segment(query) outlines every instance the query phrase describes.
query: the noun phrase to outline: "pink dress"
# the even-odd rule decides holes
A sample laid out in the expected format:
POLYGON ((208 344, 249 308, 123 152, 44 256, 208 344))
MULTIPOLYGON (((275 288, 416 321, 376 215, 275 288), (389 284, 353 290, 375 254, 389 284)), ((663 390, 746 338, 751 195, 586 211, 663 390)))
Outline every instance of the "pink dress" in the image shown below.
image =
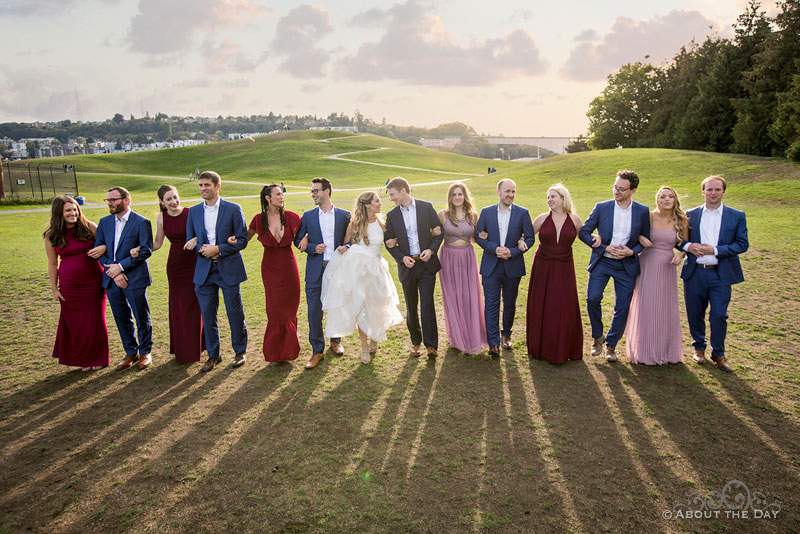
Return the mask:
POLYGON ((81 367, 105 366, 109 365, 109 346, 105 312, 106 294, 101 284, 103 271, 98 261, 87 256, 86 252, 94 246, 94 241, 79 241, 74 236, 74 228, 67 228, 65 232, 66 246, 54 248, 60 259, 58 270, 59 289, 65 300, 60 302, 61 310, 52 356, 58 359, 60 364, 81 367))
POLYGON ((641 272, 637 279, 630 307, 626 330, 626 352, 632 363, 651 365, 682 362, 684 358, 681 331, 678 299, 676 266, 670 263, 674 255, 673 248, 676 242, 676 232, 672 230, 662 230, 651 228, 651 240, 654 247, 643 249, 639 259, 641 272))
POLYGON ((478 266, 475 251, 472 245, 454 246, 450 244, 460 239, 469 242, 476 229, 466 221, 460 222, 455 225, 445 216, 444 231, 444 243, 439 253, 441 268, 439 272, 447 336, 450 346, 468 354, 477 354, 487 347, 483 300, 478 273, 478 266))

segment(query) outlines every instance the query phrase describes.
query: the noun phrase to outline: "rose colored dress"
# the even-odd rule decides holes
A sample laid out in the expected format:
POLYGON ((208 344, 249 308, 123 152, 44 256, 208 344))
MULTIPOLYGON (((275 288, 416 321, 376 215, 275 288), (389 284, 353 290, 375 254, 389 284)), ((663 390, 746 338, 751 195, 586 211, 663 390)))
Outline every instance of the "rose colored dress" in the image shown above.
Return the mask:
POLYGON ((95 245, 93 241, 80 241, 74 237, 74 228, 66 228, 65 233, 66 244, 63 248, 56 246, 55 250, 60 259, 58 270, 59 289, 65 300, 60 301, 61 311, 52 357, 58 358, 60 364, 81 367, 107 366, 109 362, 109 346, 105 312, 106 294, 101 284, 103 271, 98 260, 90 258, 86 253, 95 245))
POLYGON ((446 328, 449 345, 466 354, 477 354, 487 347, 483 300, 478 273, 478 266, 475 251, 472 245, 460 246, 451 245, 454 241, 463 240, 469 242, 476 229, 467 221, 454 224, 445 216, 444 231, 444 243, 439 253, 441 268, 439 272, 446 328))
POLYGON ((644 249, 639 255, 640 274, 636 281, 626 327, 626 352, 632 363, 640 363, 648 365, 659 365, 667 363, 678 363, 683 361, 683 350, 678 299, 676 266, 671 264, 676 242, 676 232, 672 230, 662 230, 651 228, 650 238, 654 247, 644 249))
POLYGON ((179 215, 173 217, 162 211, 164 234, 171 244, 166 268, 169 287, 169 305, 170 351, 178 362, 200 362, 202 352, 205 348, 203 336, 201 312, 194 288, 193 278, 197 256, 193 250, 187 251, 183 249, 186 239, 186 229, 189 210, 185 208, 179 215))
POLYGON ((293 360, 299 356, 300 348, 297 330, 297 314, 300 298, 300 282, 298 268, 292 246, 295 235, 300 225, 300 218, 295 212, 285 211, 285 225, 282 240, 278 243, 268 228, 262 228, 262 213, 255 215, 250 224, 249 228, 255 231, 264 248, 261 267, 262 279, 265 290, 267 325, 263 342, 263 352, 266 362, 277 362, 293 360))
POLYGON ((572 250, 572 245, 578 234, 571 217, 567 217, 563 225, 559 238, 551 214, 545 218, 539 233, 539 243, 532 266, 527 306, 526 328, 528 353, 531 358, 557 363, 582 359, 583 343, 583 335, 572 250))

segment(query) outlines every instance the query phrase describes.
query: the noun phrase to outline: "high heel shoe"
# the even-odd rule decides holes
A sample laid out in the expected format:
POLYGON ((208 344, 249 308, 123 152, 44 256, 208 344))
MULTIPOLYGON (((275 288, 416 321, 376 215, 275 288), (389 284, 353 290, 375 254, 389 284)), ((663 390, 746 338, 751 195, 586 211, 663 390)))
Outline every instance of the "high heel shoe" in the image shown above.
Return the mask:
POLYGON ((370 353, 366 350, 362 350, 361 359, 362 363, 366 365, 370 363, 371 359, 370 353))

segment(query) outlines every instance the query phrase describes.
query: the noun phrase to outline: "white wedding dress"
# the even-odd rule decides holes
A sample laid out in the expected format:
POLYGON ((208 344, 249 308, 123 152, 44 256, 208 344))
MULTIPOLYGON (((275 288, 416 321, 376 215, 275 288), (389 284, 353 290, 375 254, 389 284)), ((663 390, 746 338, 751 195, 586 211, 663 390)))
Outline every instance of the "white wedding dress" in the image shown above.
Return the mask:
POLYGON ((403 323, 404 319, 398 310, 399 298, 395 285, 390 275, 387 261, 380 256, 384 234, 379 222, 368 223, 367 232, 370 244, 354 243, 346 253, 335 252, 323 275, 321 298, 323 310, 327 312, 325 334, 326 338, 343 337, 354 332, 357 326, 372 340, 380 342, 387 339, 386 330, 391 327, 403 323))

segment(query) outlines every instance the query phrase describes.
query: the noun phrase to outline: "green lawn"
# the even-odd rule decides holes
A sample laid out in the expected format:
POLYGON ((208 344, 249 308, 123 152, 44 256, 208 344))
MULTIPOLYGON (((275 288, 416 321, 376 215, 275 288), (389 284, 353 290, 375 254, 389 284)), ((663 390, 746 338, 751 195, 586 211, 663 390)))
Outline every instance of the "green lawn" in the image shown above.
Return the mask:
MULTIPOLYGON (((154 365, 144 371, 66 372, 49 358, 59 313, 50 296, 42 237, 48 213, 1 214, 0 274, 0 433, 0 532, 491 532, 800 532, 800 374, 795 363, 800 341, 798 225, 794 223, 800 198, 800 167, 782 161, 744 156, 661 150, 613 150, 562 156, 528 164, 496 164, 498 174, 485 176, 487 161, 435 153, 381 138, 352 136, 334 143, 319 143, 331 132, 301 132, 270 140, 247 141, 153 153, 75 158, 81 187, 90 202, 99 203, 110 183, 129 187, 135 202, 153 201, 161 180, 114 173, 184 176, 195 167, 219 169, 223 176, 222 196, 257 195, 259 185, 225 183, 224 179, 259 182, 274 177, 291 185, 285 207, 299 213, 313 206, 306 190, 310 176, 326 175, 334 179, 336 204, 350 209, 359 188, 382 186, 387 176, 404 175, 415 185, 454 177, 325 159, 326 155, 385 146, 393 149, 347 157, 388 164, 481 174, 467 182, 479 207, 495 203, 495 181, 505 176, 517 181, 517 202, 535 214, 545 211, 546 186, 563 180, 584 219, 596 202, 610 198, 614 174, 622 167, 638 171, 642 181, 634 199, 652 206, 657 187, 668 183, 678 191, 685 208, 700 204, 699 180, 710 174, 722 174, 730 181, 725 203, 747 211, 750 249, 742 258, 746 281, 734 288, 727 341, 734 374, 691 364, 650 368, 590 357, 588 321, 584 312, 585 360, 558 366, 528 360, 523 339, 528 276, 521 281, 513 349, 492 362, 486 354, 466 356, 447 348, 443 316, 439 309, 440 358, 433 362, 408 357, 408 333, 395 327, 370 366, 359 364, 356 335, 345 339, 346 356, 328 355, 315 371, 301 368, 310 353, 304 295, 297 315, 303 353, 294 364, 268 368, 259 353, 266 321, 260 269, 262 247, 255 240, 243 252, 250 279, 242 285, 249 336, 248 363, 240 370, 222 366, 204 376, 197 365, 176 365, 168 353, 166 250, 157 251, 149 262, 154 281, 149 293, 154 329, 154 365), (663 519, 664 511, 698 493, 719 492, 733 479, 781 504, 776 519, 663 519)), ((577 242, 574 249, 580 301, 585 300, 589 248, 577 242)), ((414 186, 414 194, 443 208, 447 184, 414 186)), ((122 353, 111 311, 107 313, 114 362, 122 353)), ((183 199, 198 198, 194 181, 174 180, 183 199)), ((259 210, 257 198, 239 200, 249 221, 259 210)), ((220 329, 227 365, 232 355, 225 320, 220 329)), ((135 210, 154 220, 158 207, 144 204, 135 210)), ((610 320, 613 289, 608 288, 603 312, 610 320)), ((107 212, 103 206, 85 210, 94 221, 107 212)), ((306 257, 296 253, 302 280, 306 257)), ((688 329, 684 326, 685 354, 690 354, 688 329)))

